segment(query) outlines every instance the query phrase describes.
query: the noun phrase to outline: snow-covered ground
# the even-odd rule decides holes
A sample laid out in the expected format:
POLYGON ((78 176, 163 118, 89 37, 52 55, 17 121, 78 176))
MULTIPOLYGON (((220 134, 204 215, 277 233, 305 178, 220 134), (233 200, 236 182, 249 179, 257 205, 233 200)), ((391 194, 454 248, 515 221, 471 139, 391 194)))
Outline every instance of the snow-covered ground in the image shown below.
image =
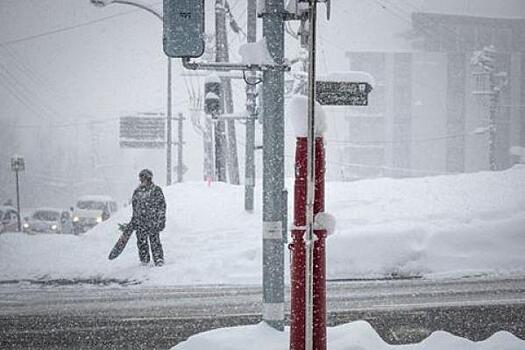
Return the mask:
MULTIPOLYGON (((524 350, 525 341, 521 340, 508 332, 502 331, 496 333, 484 341, 480 342, 474 342, 441 331, 435 332, 420 343, 407 345, 390 345, 384 342, 369 324, 363 320, 327 329, 327 349, 332 350, 469 350, 524 350)), ((214 330, 196 335, 172 348, 172 350, 200 350, 204 349, 225 350, 284 350, 288 349, 289 328, 284 332, 279 332, 264 324, 264 322, 256 325, 214 330)))
MULTIPOLYGON (((337 223, 336 233, 327 239, 327 278, 361 278, 397 276, 421 276, 429 278, 458 277, 476 275, 525 275, 525 166, 516 166, 506 171, 406 179, 379 179, 345 183, 327 183, 326 210, 335 216, 337 223)), ((32 279, 106 279, 133 280, 149 285, 211 284, 261 284, 261 259, 262 235, 261 193, 258 185, 257 209, 251 214, 243 211, 243 187, 217 183, 190 183, 172 185, 165 189, 168 205, 168 219, 166 230, 161 234, 167 263, 163 268, 140 267, 133 236, 121 257, 113 261, 107 259, 108 253, 118 237, 117 223, 129 221, 130 208, 123 209, 113 218, 81 236, 65 235, 33 235, 10 233, 0 235, 0 281, 32 279)), ((289 204, 293 204, 293 185, 289 182, 289 204)))

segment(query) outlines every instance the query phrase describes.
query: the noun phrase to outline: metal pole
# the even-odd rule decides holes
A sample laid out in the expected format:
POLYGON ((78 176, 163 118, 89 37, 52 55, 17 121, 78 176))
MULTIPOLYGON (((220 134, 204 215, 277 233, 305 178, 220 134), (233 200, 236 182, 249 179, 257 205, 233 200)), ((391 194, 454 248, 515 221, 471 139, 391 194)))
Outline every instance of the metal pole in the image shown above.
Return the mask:
POLYGON ((307 226, 305 243, 306 247, 306 266, 305 277, 306 283, 305 294, 305 329, 305 350, 313 350, 313 271, 314 237, 313 226, 314 216, 315 160, 315 80, 316 30, 316 14, 317 0, 309 0, 309 56, 308 79, 308 123, 307 146, 307 187, 306 222, 307 226))
MULTIPOLYGON (((244 206, 246 211, 252 211, 254 207, 255 167, 255 156, 254 152, 255 148, 255 130, 256 108, 256 86, 248 84, 246 86, 246 105, 248 113, 248 118, 246 123, 245 163, 245 197, 244 206)), ((256 42, 257 31, 256 14, 256 0, 248 0, 247 5, 247 42, 256 42)), ((254 73, 247 73, 248 79, 253 78, 254 73)))
POLYGON ((171 84, 172 78, 171 59, 172 58, 168 57, 167 74, 167 134, 166 143, 167 141, 167 150, 166 155, 167 159, 166 164, 167 169, 166 173, 167 179, 167 186, 170 186, 172 183, 172 102, 172 93, 171 89, 172 83, 171 84))
MULTIPOLYGON (((278 330, 284 330, 284 243, 283 237, 286 233, 283 229, 283 219, 287 209, 283 204, 284 174, 284 72, 274 71, 264 71, 263 76, 263 215, 263 320, 268 324, 278 330)), ((283 63, 284 47, 284 0, 265 0, 265 12, 263 16, 263 36, 267 39, 269 53, 277 64, 283 63)))
MULTIPOLYGON (((152 14, 162 21, 163 21, 163 15, 159 12, 154 9, 147 6, 143 4, 131 1, 123 0, 114 0, 110 2, 120 4, 133 6, 144 10, 152 14)), ((91 0, 91 2, 95 4, 96 6, 96 1, 91 0)), ((105 6, 107 5, 102 5, 105 6)))
MULTIPOLYGON (((215 137, 215 162, 216 180, 222 182, 227 182, 227 177, 226 173, 227 167, 227 144, 225 122, 221 120, 214 121, 215 137)), ((224 62, 224 48, 225 42, 224 31, 221 30, 221 21, 224 22, 225 15, 224 12, 223 0, 215 0, 215 11, 216 51, 216 62, 224 62)), ((224 99, 221 99, 222 113, 224 113, 224 99)), ((223 82, 223 92, 225 87, 224 80, 223 82)))
POLYGON ((490 95, 489 118, 489 167, 491 171, 495 171, 497 169, 496 160, 496 111, 498 100, 498 92, 496 88, 496 81, 494 76, 494 72, 491 72, 489 77, 490 81, 490 89, 491 95, 490 95))
POLYGON ((21 232, 22 230, 21 223, 20 204, 19 185, 19 171, 17 170, 15 171, 16 183, 16 190, 17 210, 17 220, 18 232, 21 232))
POLYGON ((179 183, 183 181, 183 172, 184 174, 183 163, 183 122, 184 118, 182 113, 178 113, 178 145, 177 166, 177 182, 180 182, 179 183))

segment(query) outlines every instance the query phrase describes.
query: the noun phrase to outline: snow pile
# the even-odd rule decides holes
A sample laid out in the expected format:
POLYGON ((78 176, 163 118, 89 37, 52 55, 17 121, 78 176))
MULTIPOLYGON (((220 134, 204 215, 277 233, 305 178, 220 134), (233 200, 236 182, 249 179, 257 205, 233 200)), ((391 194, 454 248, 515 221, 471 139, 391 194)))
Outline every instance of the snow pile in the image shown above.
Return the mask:
MULTIPOLYGON (((290 99, 287 105, 287 109, 286 114, 291 121, 295 132, 296 137, 307 137, 308 133, 308 97, 301 95, 293 95, 290 99)), ((317 102, 315 102, 315 111, 314 115, 315 119, 315 136, 322 136, 326 129, 326 116, 323 107, 317 102)))
MULTIPOLYGON (((406 179, 379 179, 345 183, 326 183, 326 210, 338 221, 335 233, 327 239, 327 274, 329 279, 419 276, 438 278, 478 275, 525 274, 525 166, 517 166, 506 171, 406 179)), ((262 239, 261 186, 256 186, 256 210, 251 215, 243 210, 244 187, 217 183, 185 183, 174 185, 164 190, 168 205, 166 230, 161 235, 167 263, 161 268, 140 267, 134 235, 121 256, 112 262, 106 258, 119 235, 116 223, 129 222, 130 207, 123 209, 110 219, 81 236, 44 234, 36 235, 9 233, 0 235, 0 281, 32 279, 131 280, 150 285, 216 284, 260 284, 262 276, 262 239)), ((289 214, 293 213, 293 195, 289 199, 289 214)), ((287 188, 293 188, 291 180, 287 188)), ((328 220, 331 227, 336 223, 328 220)))
POLYGON ((336 71, 325 75, 318 75, 317 80, 328 81, 333 81, 356 82, 365 82, 374 87, 376 86, 376 82, 374 78, 370 73, 362 71, 336 71))
MULTIPOLYGON (((463 350, 519 350, 525 348, 525 341, 521 340, 510 333, 503 331, 498 332, 486 340, 479 342, 474 342, 440 331, 435 332, 427 338, 418 344, 400 345, 390 345, 383 341, 370 324, 364 321, 358 321, 327 329, 327 349, 332 350, 442 350, 446 349, 463 350)), ((255 325, 219 329, 198 334, 172 348, 172 350, 200 350, 204 349, 225 350, 281 350, 288 349, 289 335, 289 327, 283 332, 277 331, 263 323, 255 325)))
POLYGON ((328 240, 328 278, 363 278, 391 276, 410 276, 457 277, 481 274, 508 274, 525 272, 525 261, 523 253, 525 245, 525 166, 518 166, 506 171, 397 180, 383 179, 360 181, 349 185, 338 183, 327 186, 327 210, 337 218, 337 230, 334 236, 328 240))
POLYGON ((116 224, 130 221, 131 207, 124 208, 109 220, 100 224, 82 236, 62 235, 30 235, 14 233, 0 235, 0 280, 45 279, 67 279, 96 280, 113 279, 139 281, 146 284, 161 285, 223 283, 260 284, 260 269, 262 257, 260 252, 261 230, 260 215, 246 213, 243 209, 244 187, 215 183, 209 187, 204 183, 186 183, 172 186, 164 191, 167 202, 167 227, 161 234, 166 263, 162 268, 140 267, 134 234, 123 253, 116 260, 108 261, 108 254, 120 235, 116 224))

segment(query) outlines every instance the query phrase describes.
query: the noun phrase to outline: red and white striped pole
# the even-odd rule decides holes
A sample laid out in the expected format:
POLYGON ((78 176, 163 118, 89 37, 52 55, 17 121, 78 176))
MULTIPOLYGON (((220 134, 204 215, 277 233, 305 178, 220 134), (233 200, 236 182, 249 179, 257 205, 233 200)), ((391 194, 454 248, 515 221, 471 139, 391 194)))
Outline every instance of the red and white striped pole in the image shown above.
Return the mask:
MULTIPOLYGON (((292 241, 290 245, 291 255, 291 309, 290 334, 290 350, 305 350, 306 308, 305 296, 306 292, 306 252, 304 235, 306 231, 306 203, 307 181, 307 137, 298 137, 296 142, 294 198, 294 227, 292 231, 292 241)), ((325 229, 314 228, 315 235, 313 261, 313 334, 312 345, 314 350, 326 350, 326 264, 325 241, 327 233, 325 229)), ((315 137, 315 170, 314 215, 324 212, 325 164, 325 154, 323 137, 315 137)))

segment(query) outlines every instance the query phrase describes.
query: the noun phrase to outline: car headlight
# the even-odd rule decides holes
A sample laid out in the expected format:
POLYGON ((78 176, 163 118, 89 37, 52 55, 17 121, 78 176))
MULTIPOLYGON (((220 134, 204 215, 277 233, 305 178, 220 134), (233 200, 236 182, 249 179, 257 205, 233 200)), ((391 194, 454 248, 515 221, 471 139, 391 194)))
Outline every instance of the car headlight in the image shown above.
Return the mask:
POLYGON ((57 230, 58 226, 56 224, 52 224, 54 225, 51 225, 51 229, 53 230, 57 230))
POLYGON ((23 228, 27 228, 25 229, 29 228, 29 224, 28 223, 24 223, 23 226, 23 228))
POLYGON ((96 220, 97 223, 101 223, 102 221, 102 217, 97 217, 96 220))
POLYGON ((73 221, 74 222, 79 222, 79 217, 78 216, 74 216, 73 221))

